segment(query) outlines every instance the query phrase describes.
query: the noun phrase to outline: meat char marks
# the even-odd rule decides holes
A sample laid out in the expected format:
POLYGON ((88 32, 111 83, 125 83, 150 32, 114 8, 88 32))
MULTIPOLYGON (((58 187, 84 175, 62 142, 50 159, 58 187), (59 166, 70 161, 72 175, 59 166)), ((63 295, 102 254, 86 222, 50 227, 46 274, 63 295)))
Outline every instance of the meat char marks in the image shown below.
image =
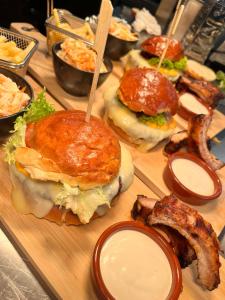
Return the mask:
POLYGON ((201 159, 205 161, 210 168, 215 171, 221 169, 225 164, 224 162, 216 158, 212 152, 210 152, 210 141, 208 138, 207 133, 212 120, 212 116, 210 115, 199 114, 189 119, 188 124, 188 130, 184 130, 179 132, 172 135, 169 141, 164 148, 164 155, 170 155, 176 152, 181 150, 183 148, 190 152, 198 155, 201 159))
POLYGON ((219 269, 220 265, 219 258, 219 243, 215 232, 210 224, 202 218, 202 217, 197 211, 178 200, 174 195, 164 197, 161 201, 156 201, 154 205, 153 200, 143 196, 138 197, 135 203, 132 211, 132 215, 135 219, 140 218, 145 221, 148 225, 154 225, 165 232, 182 266, 186 266, 192 262, 196 256, 198 265, 198 279, 201 286, 209 290, 216 289, 220 282, 219 269))
POLYGON ((218 159, 209 151, 207 141, 208 137, 207 136, 207 132, 212 120, 212 116, 208 115, 201 114, 196 116, 189 120, 189 151, 197 151, 197 153, 213 170, 217 170, 223 167, 224 166, 224 162, 218 159))

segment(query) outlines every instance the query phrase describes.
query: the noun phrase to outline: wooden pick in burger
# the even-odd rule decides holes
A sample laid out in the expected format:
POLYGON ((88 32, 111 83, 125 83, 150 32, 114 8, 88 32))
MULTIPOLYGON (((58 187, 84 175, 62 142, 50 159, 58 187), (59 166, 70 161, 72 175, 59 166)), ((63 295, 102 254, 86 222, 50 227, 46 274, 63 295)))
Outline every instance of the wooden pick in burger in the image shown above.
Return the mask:
POLYGON ((169 44, 169 39, 175 34, 177 27, 179 23, 184 10, 184 5, 181 5, 182 0, 179 0, 177 5, 175 13, 168 32, 166 38, 167 36, 167 39, 166 44, 161 56, 158 64, 157 69, 158 71, 160 68, 167 51, 169 44))
POLYGON ((98 22, 95 39, 94 46, 95 47, 93 47, 97 54, 96 64, 90 93, 89 98, 87 110, 86 115, 86 119, 85 117, 86 122, 89 122, 92 108, 95 97, 95 93, 99 76, 101 65, 102 64, 105 47, 111 20, 113 8, 111 4, 110 0, 102 0, 100 11, 98 18, 98 22))

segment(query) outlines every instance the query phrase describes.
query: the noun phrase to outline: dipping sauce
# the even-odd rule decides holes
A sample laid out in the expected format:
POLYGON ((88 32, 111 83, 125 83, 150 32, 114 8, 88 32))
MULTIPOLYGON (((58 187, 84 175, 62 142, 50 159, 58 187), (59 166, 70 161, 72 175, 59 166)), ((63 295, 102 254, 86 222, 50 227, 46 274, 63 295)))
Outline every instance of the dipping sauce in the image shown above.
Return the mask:
POLYGON ((190 111, 196 114, 204 114, 208 115, 209 113, 208 109, 199 101, 193 95, 189 93, 185 93, 179 97, 179 101, 181 105, 190 111))
POLYGON ((115 233, 107 239, 101 250, 100 261, 100 267, 102 278, 107 289, 114 298, 120 300, 160 300, 165 300, 169 294, 172 283, 172 273, 170 264, 164 252, 156 242, 145 234, 135 230, 122 230, 115 233))
POLYGON ((205 196, 209 196, 213 194, 215 190, 215 188, 214 183, 212 179, 205 169, 196 163, 188 159, 180 158, 178 158, 172 161, 172 169, 175 175, 180 182, 187 188, 193 192, 197 193, 197 194, 205 196))

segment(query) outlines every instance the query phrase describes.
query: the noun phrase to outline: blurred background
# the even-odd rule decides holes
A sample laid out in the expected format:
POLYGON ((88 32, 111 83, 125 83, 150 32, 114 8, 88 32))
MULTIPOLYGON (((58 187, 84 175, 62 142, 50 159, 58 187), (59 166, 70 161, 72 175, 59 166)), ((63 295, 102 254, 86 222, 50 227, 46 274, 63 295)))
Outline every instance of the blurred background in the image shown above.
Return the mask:
MULTIPOLYGON (((205 49, 204 44, 211 38, 211 50, 206 53, 205 63, 216 69, 220 68, 225 69, 225 0, 184 0, 186 8, 183 15, 181 24, 178 29, 175 37, 183 42, 185 49, 191 45, 194 45, 190 49, 190 56, 199 50, 205 49)), ((25 22, 30 23, 45 35, 45 28, 44 24, 47 16, 47 0, 0 0, 0 14, 1 26, 5 27, 9 27, 11 22, 25 22)), ((114 15, 121 16, 131 22, 133 17, 131 9, 135 7, 140 9, 145 8, 156 18, 162 29, 162 33, 166 33, 166 31, 173 15, 178 0, 111 0, 114 7, 114 15)), ((93 14, 97 15, 99 11, 101 0, 84 0, 80 1, 62 0, 54 0, 54 6, 58 8, 63 8, 68 10, 77 17, 84 18, 93 14)))
MULTIPOLYGON (((42 32, 45 32, 44 23, 46 16, 47 0, 0 0, 0 14, 1 25, 8 28, 11 22, 27 22, 32 24, 42 32)), ((79 17, 84 18, 89 15, 98 14, 100 6, 101 0, 92 0, 94 1, 86 0, 79 1, 63 0, 54 0, 54 6, 58 8, 63 8, 68 10, 75 15, 79 17)), ((152 13, 155 13, 160 3, 160 0, 112 0, 113 7, 120 7, 124 5, 130 7, 136 7, 140 8, 145 7, 152 13)), ((176 2, 175 0, 170 2, 176 2)))

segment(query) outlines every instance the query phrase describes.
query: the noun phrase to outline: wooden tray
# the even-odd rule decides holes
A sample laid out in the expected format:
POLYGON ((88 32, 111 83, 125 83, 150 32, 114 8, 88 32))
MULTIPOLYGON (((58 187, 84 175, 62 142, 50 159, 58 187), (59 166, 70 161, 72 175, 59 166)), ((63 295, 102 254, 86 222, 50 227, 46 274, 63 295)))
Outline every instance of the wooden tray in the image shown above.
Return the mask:
MULTIPOLYGON (((136 194, 144 194, 150 197, 157 198, 157 196, 135 176, 133 184, 120 198, 107 215, 94 221, 88 225, 75 227, 73 226, 59 226, 45 220, 40 220, 30 215, 25 216, 17 213, 11 205, 10 200, 10 194, 11 186, 7 166, 3 161, 3 153, 0 149, 0 181, 1 185, 0 194, 0 204, 1 220, 9 232, 19 245, 27 254, 31 261, 42 273, 45 280, 55 289, 57 294, 63 299, 92 300, 96 299, 92 285, 90 273, 90 267, 93 249, 98 238, 103 231, 109 226, 119 221, 130 219, 130 211, 136 198, 136 194)), ((183 277, 183 291, 180 297, 181 300, 197 300, 201 299, 208 300, 222 300, 225 292, 225 260, 221 258, 221 283, 218 289, 212 292, 204 291, 194 282, 193 276, 196 276, 194 263, 191 267, 182 271, 183 277)), ((34 80, 27 76, 27 79, 36 92, 40 92, 41 88, 34 80)), ((55 107, 58 111, 63 108, 58 104, 47 94, 47 98, 55 107)), ((215 218, 213 224, 217 223, 216 213, 212 211, 211 215, 215 218)))

